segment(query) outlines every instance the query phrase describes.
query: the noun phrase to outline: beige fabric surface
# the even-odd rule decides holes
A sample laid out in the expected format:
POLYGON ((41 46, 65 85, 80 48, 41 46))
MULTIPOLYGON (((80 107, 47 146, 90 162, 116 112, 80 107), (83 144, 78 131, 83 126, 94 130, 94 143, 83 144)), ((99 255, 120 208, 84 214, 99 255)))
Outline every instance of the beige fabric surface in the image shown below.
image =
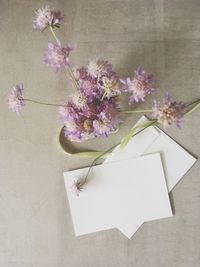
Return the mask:
MULTIPOLYGON (((116 229, 75 238, 68 204, 66 197, 62 172, 68 170, 89 165, 92 160, 68 157, 62 152, 57 143, 57 137, 61 125, 58 119, 57 109, 27 104, 20 118, 7 110, 6 97, 10 87, 19 82, 24 82, 27 97, 60 103, 72 92, 72 87, 66 81, 64 72, 53 74, 52 70, 42 64, 42 54, 49 40, 53 40, 49 30, 43 33, 33 32, 31 24, 34 10, 47 3, 65 13, 65 22, 57 34, 65 42, 77 43, 77 48, 72 57, 74 64, 80 65, 99 55, 112 61, 116 69, 122 76, 130 75, 139 64, 156 74, 157 97, 161 97, 166 89, 170 89, 175 98, 186 101, 200 96, 200 0, 56 0, 52 1, 28 0, 0 0, 0 48, 1 53, 0 76, 1 85, 0 92, 0 205, 0 267, 150 267, 200 267, 200 166, 198 161, 170 195, 175 214, 173 218, 145 223, 130 241, 116 229)), ((200 136, 199 111, 186 118, 182 131, 172 127, 167 132, 196 156, 200 157, 200 136)), ((128 116, 119 133, 104 141, 96 140, 99 149, 116 142, 140 116, 128 116)), ((150 107, 153 97, 140 107, 150 107)))

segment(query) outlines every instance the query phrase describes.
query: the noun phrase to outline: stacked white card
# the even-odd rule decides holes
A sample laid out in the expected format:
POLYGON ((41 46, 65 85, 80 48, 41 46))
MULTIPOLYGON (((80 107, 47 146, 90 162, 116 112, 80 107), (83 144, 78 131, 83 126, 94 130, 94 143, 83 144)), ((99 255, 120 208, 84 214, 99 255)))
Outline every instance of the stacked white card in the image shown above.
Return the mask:
MULTIPOLYGON (((114 228, 118 228, 123 234, 129 238, 136 232, 143 222, 170 217, 172 216, 172 212, 168 193, 179 181, 197 160, 172 139, 161 130, 152 126, 135 135, 124 149, 114 151, 112 156, 108 157, 103 164, 93 167, 88 180, 83 191, 76 198, 70 188, 71 181, 84 178, 89 168, 86 168, 70 171, 64 173, 64 177, 75 233, 76 236, 114 228)), ((142 117, 137 124, 142 123, 148 119, 142 117)))

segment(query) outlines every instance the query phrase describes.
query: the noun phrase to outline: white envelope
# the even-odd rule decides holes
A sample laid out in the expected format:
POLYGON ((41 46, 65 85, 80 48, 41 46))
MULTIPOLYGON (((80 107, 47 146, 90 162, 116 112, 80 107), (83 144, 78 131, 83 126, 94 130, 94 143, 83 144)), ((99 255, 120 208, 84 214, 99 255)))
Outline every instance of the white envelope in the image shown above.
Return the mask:
POLYGON ((171 208, 161 160, 159 153, 140 157, 135 159, 124 160, 120 162, 100 165, 93 167, 89 182, 85 185, 84 190, 80 193, 79 197, 74 196, 70 189, 71 180, 86 176, 87 168, 65 172, 64 177, 75 233, 77 236, 111 228, 115 228, 119 224, 124 228, 137 218, 141 221, 153 220, 172 216, 171 208))
MULTIPOLYGON (((182 147, 171 138, 158 128, 151 126, 140 133, 134 137, 122 151, 116 151, 116 153, 105 160, 103 164, 113 162, 122 161, 125 159, 133 158, 141 155, 159 152, 161 154, 168 190, 171 191, 172 189, 192 166, 195 163, 196 159, 191 155, 182 147)), ((143 222, 134 219, 131 223, 130 219, 128 224, 125 226, 118 224, 118 229, 129 238, 136 232, 143 222)), ((137 123, 136 125, 143 123, 148 119, 143 116, 137 123)))

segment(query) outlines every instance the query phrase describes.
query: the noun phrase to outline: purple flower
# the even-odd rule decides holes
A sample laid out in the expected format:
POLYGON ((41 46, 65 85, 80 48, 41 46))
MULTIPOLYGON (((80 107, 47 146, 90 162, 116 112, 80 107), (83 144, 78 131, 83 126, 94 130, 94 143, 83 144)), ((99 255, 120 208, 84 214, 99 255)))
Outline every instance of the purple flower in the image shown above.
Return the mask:
POLYGON ((59 115, 65 126, 65 137, 72 141, 80 142, 99 136, 107 136, 118 128, 120 121, 118 117, 118 97, 121 92, 119 86, 119 79, 112 69, 112 65, 106 61, 102 60, 95 61, 97 68, 95 72, 92 72, 91 62, 89 67, 82 67, 73 69, 74 76, 77 81, 79 88, 73 95, 59 110, 59 115))
POLYGON ((86 108, 87 104, 87 99, 85 95, 80 91, 76 91, 73 95, 72 97, 72 101, 75 106, 79 109, 84 110, 82 109, 86 108))
POLYGON ((90 61, 88 65, 88 72, 90 76, 94 78, 98 78, 105 75, 109 75, 113 72, 112 67, 112 63, 111 65, 108 61, 104 60, 98 59, 94 61, 90 61))
POLYGON ((87 68, 83 66, 84 67, 78 68, 73 68, 73 73, 75 77, 75 79, 79 80, 83 80, 87 77, 88 73, 87 72, 87 68))
POLYGON ((24 96, 23 98, 23 93, 24 87, 23 89, 23 84, 19 84, 17 85, 11 89, 11 92, 8 97, 8 101, 9 107, 12 111, 17 113, 18 115, 21 108, 25 105, 24 96))
POLYGON ((186 106, 183 102, 179 102, 173 101, 171 96, 167 91, 165 98, 164 100, 163 98, 163 103, 157 102, 159 101, 154 100, 154 105, 152 109, 153 109, 152 117, 157 120, 160 124, 162 124, 164 128, 165 128, 173 124, 177 124, 175 125, 180 128, 182 121, 183 123, 183 118, 186 107, 186 106))
POLYGON ((70 190, 72 194, 76 197, 78 197, 81 192, 82 188, 81 186, 81 182, 79 180, 75 179, 76 180, 71 181, 70 186, 70 190))
POLYGON ((116 131, 119 124, 119 120, 117 116, 115 115, 117 115, 115 110, 109 108, 108 107, 106 111, 103 111, 99 114, 98 119, 97 119, 93 121, 94 132, 96 136, 107 136, 112 132, 116 131))
POLYGON ((90 78, 92 77, 88 77, 82 80, 79 80, 80 90, 89 98, 99 95, 99 97, 101 96, 99 90, 99 85, 98 87, 96 79, 90 78))
POLYGON ((72 103, 68 101, 69 102, 64 103, 61 107, 60 106, 58 111, 59 113, 59 117, 61 121, 65 124, 66 121, 71 120, 77 119, 79 117, 77 111, 73 108, 72 103))
POLYGON ((33 29, 35 30, 39 30, 43 31, 44 30, 48 27, 59 27, 64 18, 63 14, 59 11, 55 11, 48 6, 46 6, 39 8, 36 12, 36 16, 33 22, 33 29))
POLYGON ((152 74, 146 73, 147 72, 140 67, 134 72, 135 74, 133 78, 133 79, 128 78, 125 80, 121 80, 122 84, 124 85, 123 88, 124 91, 130 93, 129 102, 129 104, 131 104, 135 102, 144 101, 145 97, 149 94, 153 92, 155 90, 153 86, 154 82, 154 80, 152 74))
POLYGON ((69 64, 69 55, 70 53, 73 49, 71 45, 68 45, 65 47, 60 46, 62 45, 50 43, 49 42, 47 50, 45 51, 44 58, 43 62, 47 65, 53 68, 56 73, 62 66, 68 66, 69 64))
POLYGON ((114 76, 109 77, 105 76, 102 77, 101 81, 101 85, 100 85, 104 92, 103 94, 103 98, 105 96, 108 98, 115 96, 117 96, 121 94, 120 87, 119 89, 119 84, 118 80, 119 81, 118 77, 113 75, 114 76))

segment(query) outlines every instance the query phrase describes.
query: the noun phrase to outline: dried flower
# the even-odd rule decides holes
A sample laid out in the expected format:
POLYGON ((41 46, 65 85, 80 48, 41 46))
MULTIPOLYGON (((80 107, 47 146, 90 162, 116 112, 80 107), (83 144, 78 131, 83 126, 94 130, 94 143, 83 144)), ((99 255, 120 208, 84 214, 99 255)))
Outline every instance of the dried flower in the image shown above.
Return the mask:
POLYGON ((70 120, 74 118, 75 117, 79 117, 77 116, 79 115, 75 116, 76 112, 74 108, 67 103, 69 102, 64 103, 61 107, 59 107, 58 113, 59 111, 59 116, 60 120, 64 123, 68 120, 70 120))
POLYGON ((81 91, 77 91, 73 94, 72 99, 72 101, 75 106, 79 109, 83 109, 86 108, 87 102, 87 98, 81 91))
POLYGON ((91 67, 92 63, 90 63, 88 67, 74 68, 73 71, 74 76, 77 81, 79 88, 63 106, 59 108, 59 115, 61 120, 65 126, 64 133, 67 138, 72 141, 80 142, 99 136, 107 136, 118 129, 120 121, 118 117, 118 97, 121 92, 119 86, 119 77, 113 72, 111 64, 104 60, 98 60, 93 62, 95 62, 97 67, 95 73, 91 71, 91 67))
POLYGON ((92 76, 90 77, 96 78, 106 75, 110 75, 112 72, 112 63, 111 65, 108 61, 104 60, 98 59, 94 61, 90 61, 88 65, 88 74, 92 76))
POLYGON ((107 110, 103 111, 99 114, 98 119, 94 120, 93 122, 94 132, 96 136, 106 136, 117 129, 119 122, 119 120, 117 116, 117 112, 113 109, 111 108, 107 108, 107 110))
POLYGON ((23 89, 23 84, 19 84, 17 85, 11 89, 11 92, 8 97, 8 101, 9 107, 12 111, 17 113, 18 115, 21 108, 25 105, 24 96, 23 98, 23 93, 24 87, 23 89))
POLYGON ((64 17, 62 13, 59 11, 55 11, 48 6, 46 6, 39 8, 36 12, 36 16, 33 22, 33 29, 42 31, 46 29, 48 27, 60 27, 61 22, 62 22, 64 17))
POLYGON ((133 104, 135 102, 144 101, 145 97, 149 94, 153 92, 155 90, 153 86, 154 82, 152 74, 146 73, 147 72, 140 67, 134 72, 135 74, 132 80, 129 78, 128 78, 125 80, 120 80, 124 86, 123 85, 123 90, 126 92, 130 93, 129 102, 129 104, 133 104))
POLYGON ((44 59, 43 62, 47 65, 53 68, 53 69, 56 73, 62 66, 68 66, 69 64, 69 55, 70 53, 73 49, 71 45, 67 45, 66 47, 62 47, 61 45, 57 44, 49 43, 44 55, 44 59))
POLYGON ((183 118, 186 106, 183 102, 179 102, 173 101, 171 96, 167 91, 165 98, 164 100, 163 98, 163 103, 157 102, 159 101, 154 100, 154 105, 152 109, 153 109, 152 117, 156 119, 161 124, 166 128, 174 123, 178 127, 180 128, 182 121, 183 123, 183 118))
POLYGON ((119 80, 117 76, 113 76, 109 77, 103 76, 102 79, 102 83, 101 87, 104 91, 104 95, 102 96, 106 96, 108 98, 115 96, 117 96, 121 94, 120 87, 119 89, 119 84, 118 82, 119 80))
POLYGON ((73 180, 72 182, 71 180, 70 186, 70 190, 73 195, 77 197, 78 197, 82 189, 81 184, 82 183, 78 180, 73 180))

